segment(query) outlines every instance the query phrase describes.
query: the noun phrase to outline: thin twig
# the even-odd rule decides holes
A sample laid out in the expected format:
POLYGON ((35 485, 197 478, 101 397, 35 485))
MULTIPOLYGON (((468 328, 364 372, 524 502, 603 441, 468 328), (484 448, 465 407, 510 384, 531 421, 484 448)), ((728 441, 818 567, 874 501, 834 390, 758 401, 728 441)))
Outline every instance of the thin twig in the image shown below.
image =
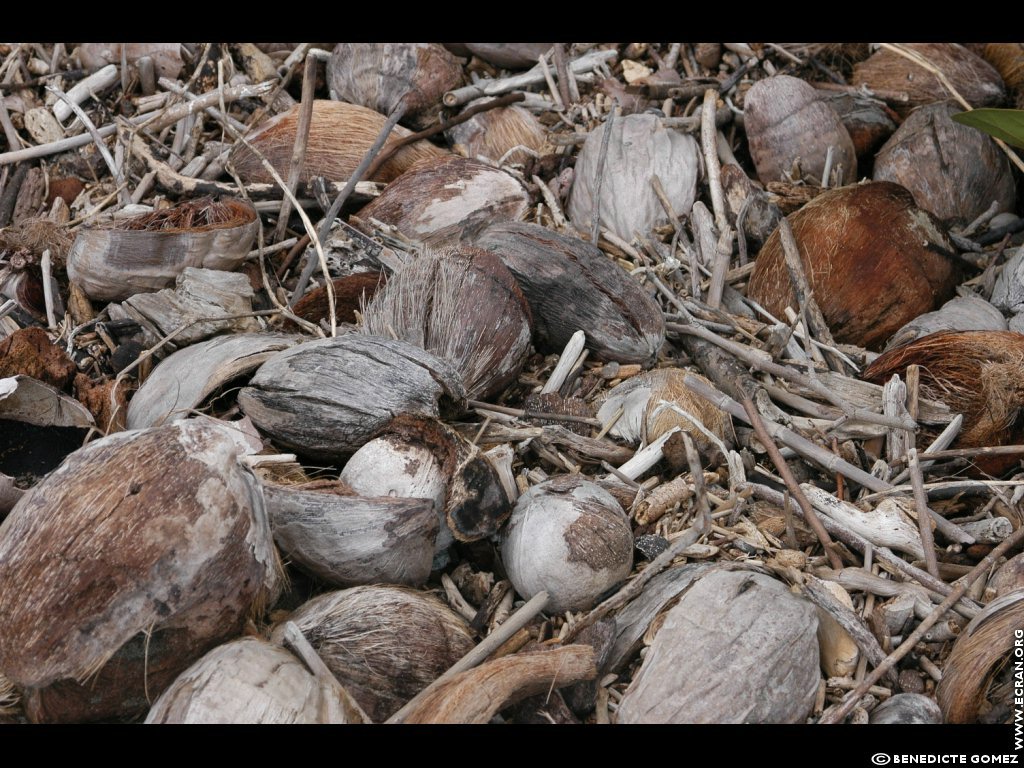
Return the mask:
MULTIPOLYGON (((299 181, 305 157, 313 109, 317 61, 314 57, 308 56, 305 63, 300 106, 295 140, 289 166, 287 182, 289 191, 294 195, 299 181)), ((273 237, 274 243, 284 238, 290 213, 290 199, 286 195, 282 200, 278 220, 273 237)))
POLYGON ((912 483, 920 535, 924 552, 924 556, 927 572, 939 579, 939 571, 934 548, 934 541, 931 528, 930 511, 927 502, 927 498, 924 490, 922 473, 919 463, 916 448, 911 447, 908 451, 908 467, 912 483))
POLYGON ((716 146, 717 134, 715 124, 715 111, 718 93, 715 89, 707 89, 704 93, 701 121, 701 143, 716 224, 720 232, 728 228, 728 223, 725 212, 724 194, 721 183, 720 166, 716 146))

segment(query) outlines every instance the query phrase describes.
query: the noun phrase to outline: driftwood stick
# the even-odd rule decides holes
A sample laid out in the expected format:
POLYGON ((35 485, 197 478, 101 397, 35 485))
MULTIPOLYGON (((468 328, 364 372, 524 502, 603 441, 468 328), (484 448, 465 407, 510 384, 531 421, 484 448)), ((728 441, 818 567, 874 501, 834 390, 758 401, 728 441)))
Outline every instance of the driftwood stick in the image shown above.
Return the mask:
POLYGON ((672 332, 695 336, 719 346, 742 360, 753 368, 780 377, 811 390, 842 410, 845 415, 852 419, 900 429, 916 430, 918 425, 913 420, 896 419, 861 408, 852 407, 821 382, 810 378, 786 366, 777 363, 757 354, 753 350, 735 342, 725 339, 698 325, 685 325, 674 323, 666 323, 666 329, 672 332))
POLYGON ((987 573, 1004 554, 1024 541, 1024 525, 1012 535, 999 544, 964 577, 959 582, 942 603, 937 606, 899 646, 838 705, 825 713, 819 722, 823 724, 840 723, 853 709, 867 690, 909 653, 925 635, 943 616, 967 591, 974 582, 987 573))
POLYGON ((601 421, 595 418, 530 410, 512 408, 504 406, 494 405, 474 400, 466 400, 467 405, 472 408, 499 413, 519 418, 544 419, 581 423, 590 426, 598 427, 602 426, 601 421))
POLYGON ((718 95, 717 91, 710 88, 704 91, 701 119, 701 145, 705 163, 715 220, 717 228, 722 232, 729 227, 725 212, 724 194, 721 183, 720 166, 716 146, 717 131, 715 124, 715 112, 718 95))
POLYGON ((63 102, 67 103, 70 109, 82 123, 93 140, 105 163, 110 171, 113 178, 118 178, 118 167, 93 122, 79 105, 71 101, 63 91, 53 86, 47 86, 46 90, 52 93, 63 102))
POLYGON ((601 193, 607 154, 615 118, 615 114, 617 106, 617 101, 613 101, 603 128, 603 132, 596 171, 596 190, 594 194, 593 207, 590 235, 591 244, 597 245, 600 229, 600 219, 601 193))
POLYGON ((532 598, 450 668, 400 709, 387 720, 389 724, 403 722, 407 714, 415 709, 421 701, 429 696, 441 686, 460 673, 479 665, 504 643, 536 616, 543 611, 549 600, 549 594, 543 590, 532 598))
POLYGON ((10 118, 4 99, 0 96, 0 126, 2 126, 7 142, 10 151, 17 151, 21 146, 21 140, 10 118))
MULTIPOLYGON (((947 453, 959 453, 959 451, 949 452, 944 450, 956 439, 962 427, 963 421, 963 414, 957 414, 925 451, 919 456, 922 470, 929 468, 937 459, 952 458, 952 456, 946 456, 947 453)), ((892 481, 893 485, 897 485, 909 478, 909 470, 904 468, 892 481)), ((990 449, 970 449, 974 450, 992 450, 990 449)))
POLYGON ((577 330, 566 344, 560 357, 548 380, 542 389, 540 394, 546 394, 558 392, 576 363, 585 346, 586 336, 584 330, 577 330))
MULTIPOLYGON (((307 56, 305 66, 296 135, 288 170, 287 187, 291 195, 295 194, 304 161, 313 108, 317 60, 313 57, 307 56)), ((285 234, 291 206, 290 200, 286 195, 282 200, 276 228, 273 237, 274 242, 280 241, 285 234)))
POLYGON ((57 120, 62 123, 73 113, 74 107, 78 106, 91 96, 105 90, 117 82, 119 78, 117 65, 109 64, 80 81, 66 92, 66 99, 53 105, 52 111, 57 120))
POLYGON ((812 334, 826 345, 821 349, 830 368, 841 373, 850 373, 843 359, 829 349, 834 348, 835 342, 814 296, 803 266, 798 246, 788 220, 784 218, 779 222, 779 230, 786 265, 797 302, 805 311, 808 336, 812 334))
POLYGON ((764 421, 749 396, 744 398, 742 406, 759 439, 764 446, 770 458, 782 477, 792 497, 796 499, 802 510, 805 518, 817 536, 832 566, 838 570, 843 568, 842 560, 835 550, 831 539, 817 514, 794 478, 788 465, 769 434, 764 421))
POLYGON ((930 515, 936 515, 928 508, 927 499, 923 485, 923 478, 916 449, 912 447, 908 451, 908 466, 912 483, 920 535, 924 551, 924 556, 927 572, 939 579, 939 573, 930 521, 930 515))
MULTIPOLYGON (((545 80, 542 68, 538 65, 526 72, 502 79, 489 79, 447 92, 443 98, 444 106, 450 108, 455 107, 484 96, 494 96, 517 90, 524 90, 529 87, 542 84, 545 80)), ((616 50, 599 50, 590 52, 568 63, 568 70, 575 74, 579 74, 591 71, 600 64, 614 60, 617 56, 616 50)))

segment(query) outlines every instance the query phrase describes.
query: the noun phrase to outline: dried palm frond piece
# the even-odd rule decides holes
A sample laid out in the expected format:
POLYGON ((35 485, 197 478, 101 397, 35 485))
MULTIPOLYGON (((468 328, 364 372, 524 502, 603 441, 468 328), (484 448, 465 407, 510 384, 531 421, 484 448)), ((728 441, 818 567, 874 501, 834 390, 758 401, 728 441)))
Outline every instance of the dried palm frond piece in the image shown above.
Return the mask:
POLYGON ((68 276, 92 298, 98 300, 123 300, 136 293, 156 291, 171 285, 186 267, 222 270, 234 270, 244 261, 255 239, 259 224, 256 212, 249 203, 232 199, 215 202, 209 198, 182 202, 174 207, 126 219, 113 219, 103 224, 80 229, 68 255, 68 276))

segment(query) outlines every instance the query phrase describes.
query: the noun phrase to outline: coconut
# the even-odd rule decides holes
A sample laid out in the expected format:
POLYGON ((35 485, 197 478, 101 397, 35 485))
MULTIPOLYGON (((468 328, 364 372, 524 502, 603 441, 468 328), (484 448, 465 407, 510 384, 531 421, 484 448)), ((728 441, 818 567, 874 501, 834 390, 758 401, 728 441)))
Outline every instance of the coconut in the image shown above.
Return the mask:
POLYGON ((627 577, 632 569, 633 540, 628 520, 620 505, 610 493, 577 475, 552 479, 535 486, 519 497, 502 538, 501 555, 508 576, 518 593, 527 599, 542 591, 549 592, 548 610, 555 613, 585 610, 593 606, 603 593, 627 577))
POLYGON ((274 597, 279 585, 278 564, 258 482, 238 460, 239 449, 230 431, 209 422, 187 422, 147 430, 120 433, 81 448, 25 495, 0 527, 0 613, 6 618, 0 636, 0 670, 24 691, 26 712, 33 721, 72 722, 138 715, 182 671, 210 648, 240 634, 249 616, 274 597))
MULTIPOLYGON (((533 114, 519 106, 514 105, 480 112, 464 122, 446 130, 445 134, 454 151, 465 157, 480 158, 495 163, 525 163, 532 157, 550 153, 552 149, 547 143, 545 129, 533 114)), ((478 102, 471 102, 466 108, 474 107, 478 102)))
MULTIPOLYGON (((464 621, 436 597, 406 588, 391 586, 364 586, 321 595, 307 602, 289 617, 299 628, 335 676, 374 722, 382 722, 449 668, 473 647, 472 637, 464 621)), ((272 633, 275 640, 284 635, 280 626, 272 633)))

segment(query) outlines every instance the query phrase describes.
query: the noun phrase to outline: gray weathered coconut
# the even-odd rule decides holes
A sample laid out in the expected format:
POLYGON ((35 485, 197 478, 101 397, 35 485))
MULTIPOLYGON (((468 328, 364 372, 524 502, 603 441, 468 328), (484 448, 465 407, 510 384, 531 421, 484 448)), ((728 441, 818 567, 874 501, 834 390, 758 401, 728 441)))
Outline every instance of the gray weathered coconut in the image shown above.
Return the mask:
POLYGON ((992 294, 992 304, 1000 309, 1016 314, 1024 312, 1024 247, 1019 247, 1014 254, 1007 262, 995 283, 992 294))
POLYGON ((519 497, 502 538, 501 553, 507 574, 520 595, 527 599, 544 590, 550 594, 548 609, 553 612, 586 610, 594 605, 600 595, 627 577, 632 567, 633 540, 628 521, 620 505, 610 493, 579 476, 564 476, 536 485, 519 497))
MULTIPOLYGON (((336 677, 374 722, 382 722, 438 677, 473 647, 473 639, 464 621, 435 596, 406 588, 390 586, 364 586, 317 596, 302 606, 289 617, 300 629, 336 677)), ((275 640, 283 635, 283 626, 277 626, 272 634, 275 640)))
MULTIPOLYGON (((696 140, 690 136, 665 127, 655 115, 635 114, 615 119, 608 143, 600 190, 600 222, 626 241, 632 240, 635 232, 647 237, 653 227, 669 222, 652 186, 652 178, 657 174, 677 216, 687 216, 696 198, 696 187, 701 174, 700 152, 696 140)), ((589 232, 598 188, 598 165, 606 123, 589 134, 577 158, 574 180, 567 212, 571 221, 580 231, 589 232)))
POLYGON ((332 585, 347 586, 374 583, 387 583, 421 586, 429 576, 440 523, 432 501, 428 499, 406 499, 387 497, 368 498, 334 493, 327 489, 306 490, 299 487, 268 484, 263 487, 275 540, 294 562, 332 585))
POLYGON ((210 648, 240 633, 251 611, 279 589, 278 563, 258 481, 238 460, 239 450, 228 429, 206 422, 191 421, 146 430, 119 433, 79 449, 21 499, 0 528, 0 613, 4 618, 0 639, 0 669, 24 690, 27 713, 32 720, 74 722, 140 714, 148 706, 147 695, 157 695, 175 676, 210 648))
POLYGON ((176 421, 184 418, 216 389, 231 380, 254 370, 273 355, 297 342, 300 337, 259 333, 222 336, 192 345, 174 353, 159 364, 134 395, 128 407, 127 429, 136 429, 176 421))
POLYGON ((881 703, 870 713, 869 722, 874 725, 883 724, 941 724, 943 720, 941 708, 934 700, 922 694, 910 693, 900 693, 881 703))
POLYGON ((292 724, 344 723, 344 719, 330 718, 339 710, 323 700, 327 692, 305 666, 287 650, 257 637, 245 637, 215 648, 178 676, 156 701, 144 721, 149 724, 292 724))
POLYGON ((930 334, 945 331, 989 330, 994 331, 1007 331, 1007 323, 1001 312, 994 306, 977 295, 954 297, 937 310, 923 314, 906 324, 890 338, 885 347, 886 350, 905 344, 930 334))
POLYGON ((67 258, 68 275, 94 300, 121 300, 136 293, 155 291, 171 285, 187 266, 221 270, 234 270, 244 261, 254 241, 259 224, 256 212, 248 203, 230 199, 214 203, 208 200, 186 202, 172 208, 99 226, 80 229, 67 258))
POLYGON ((619 723, 804 723, 813 706, 820 676, 816 613, 813 604, 791 593, 783 583, 759 573, 713 570, 690 587, 666 616, 641 667, 623 697, 618 710, 619 723))
POLYGON ((283 447, 314 458, 333 460, 352 454, 395 416, 404 413, 439 416, 439 401, 446 396, 459 401, 465 395, 459 376, 448 363, 409 343, 358 334, 349 335, 305 343, 275 355, 262 366, 238 397, 240 407, 262 431, 283 447))

